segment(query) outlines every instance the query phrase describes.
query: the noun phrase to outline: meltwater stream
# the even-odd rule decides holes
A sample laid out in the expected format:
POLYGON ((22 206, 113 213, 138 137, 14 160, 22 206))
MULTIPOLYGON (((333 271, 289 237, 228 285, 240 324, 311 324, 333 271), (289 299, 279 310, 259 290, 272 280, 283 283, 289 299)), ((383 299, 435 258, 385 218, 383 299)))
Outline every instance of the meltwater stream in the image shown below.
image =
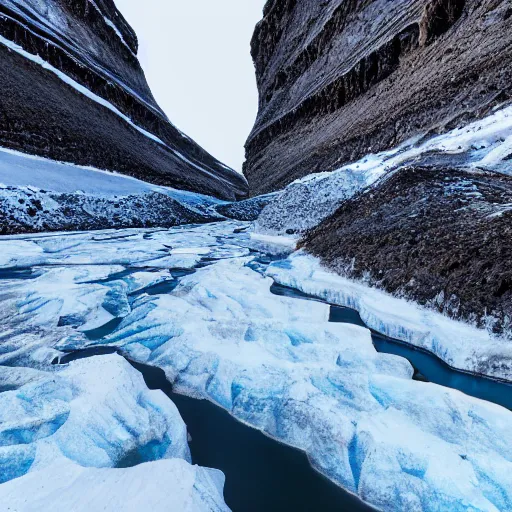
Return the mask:
MULTIPOLYGON (((141 372, 148 388, 161 390, 175 403, 192 439, 190 446, 193 464, 219 469, 226 475, 224 491, 225 501, 234 512, 281 512, 289 510, 300 512, 369 512, 375 509, 335 484, 313 469, 305 453, 276 441, 257 430, 237 420, 222 408, 206 400, 200 400, 174 393, 171 385, 160 368, 129 361, 134 368, 141 372)), ((110 347, 96 347, 66 354, 58 360, 58 364, 65 364, 78 359, 115 353, 117 349, 110 347)), ((140 460, 126 460, 121 463, 124 467, 139 464, 140 460)))
MULTIPOLYGON (((512 410, 512 384, 474 374, 453 368, 433 354, 421 348, 413 346, 405 342, 387 337, 372 330, 372 339, 375 347, 378 352, 396 355, 407 359, 415 369, 415 379, 424 380, 461 391, 471 396, 495 403, 512 410)), ((329 322, 348 323, 368 328, 356 310, 331 304, 329 322)), ((326 302, 295 289, 274 283, 271 288, 271 292, 277 295, 306 300, 326 302)))

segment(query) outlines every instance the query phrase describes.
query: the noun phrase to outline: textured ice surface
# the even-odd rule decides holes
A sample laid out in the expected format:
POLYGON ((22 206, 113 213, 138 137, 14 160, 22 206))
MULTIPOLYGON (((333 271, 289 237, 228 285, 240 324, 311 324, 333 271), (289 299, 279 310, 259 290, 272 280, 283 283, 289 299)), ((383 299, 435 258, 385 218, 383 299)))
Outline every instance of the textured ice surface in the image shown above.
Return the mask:
MULTIPOLYGON (((133 230, 74 233, 63 235, 42 235, 4 237, 0 242, 0 310, 0 322, 4 329, 0 336, 0 364, 21 364, 39 367, 54 359, 57 354, 53 348, 64 338, 76 334, 76 330, 93 334, 96 339, 103 326, 113 326, 131 311, 131 302, 146 289, 163 282, 176 283, 175 276, 191 270, 204 260, 209 263, 217 258, 235 258, 247 256, 251 247, 258 247, 262 242, 251 240, 249 234, 242 233, 235 235, 233 231, 248 225, 233 222, 208 226, 178 227, 168 230, 133 230), (28 267, 33 268, 27 279, 18 279, 17 274, 24 275, 28 267), (178 274, 169 272, 169 268, 179 269, 178 274), (237 237, 237 244, 233 244, 231 237, 237 237)), ((291 252, 291 247, 278 244, 279 254, 291 252)), ((265 242, 265 247, 270 250, 270 242, 265 242)))
MULTIPOLYGON (((217 241, 217 235, 224 237, 228 243, 233 230, 244 225, 240 223, 231 223, 191 227, 181 226, 169 229, 128 229, 116 231, 111 230, 60 235, 9 236, 1 238, 0 268, 22 268, 43 265, 61 266, 80 265, 120 265, 143 268, 161 268, 192 267, 203 257, 208 256, 208 250, 217 251, 220 245, 217 241)), ((236 246, 237 254, 241 247, 236 246)), ((244 235, 247 240, 250 235, 244 235)), ((248 254, 248 249, 243 252, 248 254)))
MULTIPOLYGON (((433 384, 413 381, 411 364, 399 357, 376 352, 368 329, 329 321, 329 307, 321 302, 302 301, 270 294, 271 278, 265 275, 265 262, 248 251, 262 250, 285 255, 293 249, 293 240, 245 233, 246 223, 227 223, 204 226, 174 228, 170 230, 131 230, 52 236, 10 237, 0 241, 3 267, 13 274, 0 282, 0 311, 6 332, 0 357, 40 367, 61 351, 96 345, 112 345, 134 360, 163 368, 176 390, 215 402, 241 420, 286 443, 306 451, 313 465, 325 475, 383 510, 424 511, 455 510, 495 511, 512 509, 512 413, 503 408, 433 384), (58 325, 63 306, 71 319, 74 307, 81 323, 98 318, 94 301, 105 303, 105 293, 116 283, 113 303, 128 305, 118 308, 120 323, 99 340, 88 339, 80 326, 58 325), (189 270, 170 268, 170 274, 181 282, 173 289, 154 295, 144 294, 143 289, 166 278, 163 261, 170 267, 176 262, 188 264, 189 270), (42 299, 42 313, 22 314, 20 305, 30 293, 32 302, 42 299), (33 266, 34 276, 15 275, 25 266, 33 266), (56 304, 62 272, 62 295, 73 295, 56 304), (136 289, 143 293, 130 295, 136 289)), ((267 273, 278 279, 295 276, 297 286, 302 279, 324 291, 331 289, 333 281, 316 280, 322 271, 315 262, 298 254, 271 265, 267 273)), ((422 323, 419 311, 404 309, 403 317, 366 287, 357 297, 365 296, 389 316, 386 325, 392 335, 422 323)), ((438 324, 436 328, 447 330, 442 340, 469 354, 463 341, 470 329, 460 323, 438 324)), ((30 456, 13 451, 11 458, 20 466, 30 456)))
POLYGON ((99 169, 92 167, 76 165, 52 160, 38 156, 23 153, 5 148, 0 148, 0 181, 4 186, 23 187, 28 187, 61 193, 73 193, 77 192, 104 197, 117 197, 154 192, 158 192, 168 195, 179 202, 191 207, 203 205, 216 206, 227 203, 213 197, 156 185, 142 181, 133 177, 99 169))
POLYGON ((56 462, 68 459, 84 467, 102 467, 131 466, 137 463, 166 458, 190 459, 185 426, 174 404, 161 391, 148 391, 141 375, 120 356, 113 355, 75 361, 66 367, 44 372, 26 368, 0 367, 0 435, 0 480, 6 481, 32 471, 43 469, 56 462))
POLYGON ((378 170, 362 171, 345 168, 331 173, 322 173, 298 180, 287 186, 285 190, 279 194, 265 207, 255 223, 256 231, 264 233, 287 234, 299 234, 317 225, 336 210, 343 200, 349 198, 378 179, 383 174, 378 170))
POLYGON ((369 155, 354 163, 347 165, 336 171, 313 174, 290 184, 265 207, 256 223, 256 230, 265 233, 283 234, 287 232, 300 233, 317 225, 335 211, 342 202, 374 183, 391 171, 410 164, 419 165, 440 162, 453 167, 461 166, 479 168, 512 175, 512 164, 509 157, 512 153, 512 106, 497 111, 483 119, 436 137, 426 138, 417 137, 408 141, 394 149, 374 155, 369 155))
POLYGON ((222 492, 224 477, 220 472, 191 465, 181 459, 172 459, 146 463, 135 467, 123 469, 107 469, 85 468, 69 462, 60 462, 40 471, 34 472, 0 486, 0 502, 4 510, 10 510, 18 512, 40 512, 45 510, 55 512, 87 512, 94 511, 117 512, 140 512, 146 510, 153 512, 226 512, 230 510, 223 501, 222 492))
POLYGON ((276 282, 294 288, 332 303, 358 310, 365 324, 377 331, 390 337, 403 340, 432 352, 453 367, 505 379, 512 380, 512 343, 505 339, 493 336, 485 330, 475 328, 465 323, 450 319, 443 315, 405 300, 396 298, 384 292, 353 280, 347 279, 324 269, 318 259, 299 251, 287 259, 270 265, 267 272, 276 282))
POLYGON ((330 477, 385 510, 451 510, 469 503, 477 510, 499 510, 511 505, 509 477, 503 469, 512 467, 512 451, 505 447, 507 437, 512 434, 512 414, 505 409, 470 398, 458 392, 411 380, 412 368, 401 358, 376 353, 368 330, 353 326, 327 323, 328 307, 323 304, 267 295, 271 281, 244 266, 245 260, 231 260, 208 267, 182 279, 180 285, 171 295, 141 300, 134 305, 133 312, 105 342, 120 347, 130 356, 164 368, 168 377, 181 392, 209 399, 229 410, 236 416, 270 435, 307 451, 314 465, 330 477))

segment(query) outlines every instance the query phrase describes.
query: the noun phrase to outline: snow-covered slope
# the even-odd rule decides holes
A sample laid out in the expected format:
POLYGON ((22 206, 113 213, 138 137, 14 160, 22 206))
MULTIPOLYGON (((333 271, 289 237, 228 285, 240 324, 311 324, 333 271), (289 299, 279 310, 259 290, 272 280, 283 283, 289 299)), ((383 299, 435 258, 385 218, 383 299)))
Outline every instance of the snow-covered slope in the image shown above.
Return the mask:
POLYGON ((312 174, 296 181, 275 195, 274 199, 263 211, 256 223, 257 230, 267 233, 281 234, 289 230, 295 233, 301 233, 316 226, 323 220, 335 212, 342 202, 384 177, 401 168, 427 166, 435 168, 480 169, 512 176, 512 107, 496 110, 496 111, 483 119, 435 137, 427 136, 414 138, 391 150, 382 153, 369 155, 336 171, 312 174))
POLYGON ((60 162, 3 148, 0 148, 0 234, 13 234, 26 232, 82 230, 137 227, 167 227, 182 224, 201 223, 224 219, 225 215, 230 218, 255 219, 270 199, 265 197, 234 203, 227 202, 208 195, 156 185, 132 177, 95 168, 60 162))

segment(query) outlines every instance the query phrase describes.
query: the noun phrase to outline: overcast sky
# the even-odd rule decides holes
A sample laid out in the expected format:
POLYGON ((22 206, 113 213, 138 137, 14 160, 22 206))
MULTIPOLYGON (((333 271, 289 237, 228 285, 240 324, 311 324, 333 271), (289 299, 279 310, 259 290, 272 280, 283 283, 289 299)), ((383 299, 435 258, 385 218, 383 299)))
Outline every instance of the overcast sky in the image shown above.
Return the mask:
POLYGON ((264 0, 115 0, 117 6, 137 33, 139 40, 139 58, 155 98, 173 123, 221 161, 240 171, 244 158, 244 143, 254 123, 257 110, 257 93, 252 60, 250 56, 250 40, 256 23, 261 19, 264 0))

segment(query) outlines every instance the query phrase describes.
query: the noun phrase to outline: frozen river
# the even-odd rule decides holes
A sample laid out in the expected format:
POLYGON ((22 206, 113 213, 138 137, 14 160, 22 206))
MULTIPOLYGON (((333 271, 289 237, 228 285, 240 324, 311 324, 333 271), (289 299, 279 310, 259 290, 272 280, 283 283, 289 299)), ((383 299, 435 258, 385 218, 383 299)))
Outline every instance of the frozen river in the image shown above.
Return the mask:
MULTIPOLYGON (((453 369, 431 353, 375 334, 356 312, 275 284, 274 278, 295 270, 292 240, 251 234, 249 224, 230 222, 198 226, 183 226, 166 230, 131 230, 8 237, 0 240, 0 366, 38 373, 42 387, 30 380, 38 402, 54 399, 44 380, 76 371, 70 353, 93 348, 118 353, 143 370, 148 385, 164 391, 176 404, 191 435, 192 462, 223 470, 226 476, 225 499, 233 510, 251 509, 243 499, 255 492, 254 474, 262 474, 259 508, 270 503, 296 503, 295 510, 309 510, 317 495, 325 496, 321 510, 361 506, 353 494, 383 510, 435 510, 470 505, 476 510, 506 510, 511 504, 512 449, 507 441, 512 433, 512 414, 508 408, 509 384, 453 369), (246 471, 236 472, 244 442, 246 471), (152 370, 159 376, 159 385, 149 383, 152 370), (293 481, 302 483, 292 500, 293 481), (232 438, 231 450, 219 449, 232 438)), ((33 449, 28 456, 16 451, 26 417, 8 424, 9 436, 0 437, 0 468, 22 481, 35 471, 45 472, 47 450, 84 466, 76 435, 63 442, 58 434, 72 420, 74 429, 81 429, 76 414, 59 417, 59 426, 48 427, 45 414, 50 406, 44 405, 34 413, 46 427, 23 444, 33 449)), ((106 419, 87 438, 87 444, 111 443, 113 452, 106 466, 121 467, 175 457, 169 450, 167 434, 155 433, 151 442, 126 446, 122 436, 117 437, 106 419)), ((0 403, 15 400, 10 394, 28 384, 20 376, 16 385, 1 381, 0 403)), ((105 467, 105 460, 91 452, 87 467, 105 467)), ((88 368, 94 368, 95 360, 116 361, 116 355, 87 358, 88 368)), ((128 429, 138 440, 145 435, 139 424, 128 429)), ((89 375, 97 387, 103 386, 102 373, 89 375)))

